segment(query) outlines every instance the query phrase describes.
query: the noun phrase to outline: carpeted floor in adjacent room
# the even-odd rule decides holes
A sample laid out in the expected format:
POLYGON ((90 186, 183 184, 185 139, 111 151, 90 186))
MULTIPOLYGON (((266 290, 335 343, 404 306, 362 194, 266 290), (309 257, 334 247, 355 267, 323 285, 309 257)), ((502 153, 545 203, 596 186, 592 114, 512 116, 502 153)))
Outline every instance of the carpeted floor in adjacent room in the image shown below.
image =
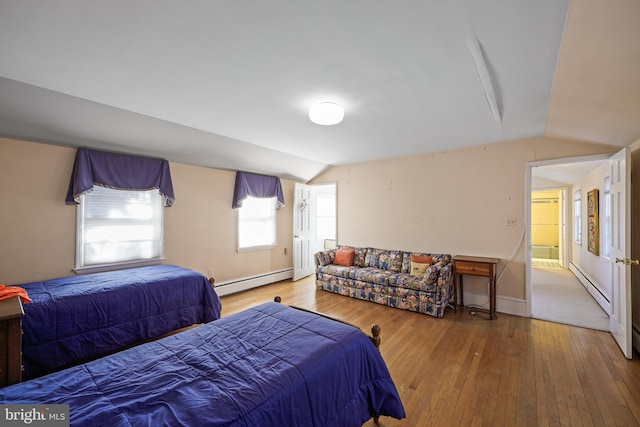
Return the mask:
POLYGON ((609 316, 591 296, 570 270, 559 268, 534 268, 532 270, 532 317, 538 319, 593 329, 609 331, 609 316))

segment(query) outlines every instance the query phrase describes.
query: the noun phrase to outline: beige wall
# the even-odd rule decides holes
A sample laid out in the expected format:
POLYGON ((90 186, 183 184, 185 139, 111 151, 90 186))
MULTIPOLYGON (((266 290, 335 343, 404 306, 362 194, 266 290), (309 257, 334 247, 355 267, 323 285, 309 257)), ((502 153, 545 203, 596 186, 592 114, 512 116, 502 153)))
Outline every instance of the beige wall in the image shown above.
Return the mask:
MULTIPOLYGON (((64 203, 76 149, 0 138, 0 270, 0 283, 15 284, 71 275, 75 260, 75 234, 76 208, 64 203)), ((165 261, 205 273, 214 267, 216 280, 220 282, 285 269, 292 267, 291 251, 293 181, 282 180, 287 206, 278 211, 278 246, 272 250, 236 253, 236 211, 231 208, 235 172, 171 163, 170 167, 177 201, 172 208, 165 208, 165 261)))
MULTIPOLYGON (((498 309, 513 301, 521 306, 525 298, 524 203, 526 162, 618 151, 615 147, 540 137, 448 151, 335 167, 315 179, 314 183, 337 182, 338 204, 338 239, 340 244, 385 248, 495 257, 501 259, 498 269, 500 276, 497 286, 498 309), (516 227, 505 227, 505 218, 516 218, 516 227)), ((465 279, 465 292, 481 295, 485 295, 484 280, 465 279)))
MULTIPOLYGON (((533 161, 618 151, 614 147, 541 137, 331 168, 316 179, 313 183, 337 182, 338 204, 338 238, 340 243, 384 248, 499 257, 498 309, 511 300, 521 304, 525 297, 525 265, 523 244, 525 163, 533 161), (517 227, 505 227, 504 222, 507 217, 516 219, 517 227)), ((0 138, 0 225, 0 282, 12 284, 71 275, 75 256, 75 208, 63 202, 76 149, 0 138)), ((166 261, 206 273, 211 266, 215 269, 217 282, 221 282, 292 267, 291 254, 292 203, 278 213, 278 247, 272 250, 242 253, 236 253, 236 212, 230 208, 235 174, 232 172, 172 163, 171 168, 177 200, 173 207, 165 209, 165 253, 166 261)), ((467 278, 465 290, 472 294, 485 295, 483 281, 467 278)), ((282 180, 287 203, 293 198, 293 181, 282 180)))
POLYGON ((0 283, 13 284, 70 274, 75 261, 75 208, 64 203, 75 153, 72 149, 39 144, 18 142, 0 138, 0 283))

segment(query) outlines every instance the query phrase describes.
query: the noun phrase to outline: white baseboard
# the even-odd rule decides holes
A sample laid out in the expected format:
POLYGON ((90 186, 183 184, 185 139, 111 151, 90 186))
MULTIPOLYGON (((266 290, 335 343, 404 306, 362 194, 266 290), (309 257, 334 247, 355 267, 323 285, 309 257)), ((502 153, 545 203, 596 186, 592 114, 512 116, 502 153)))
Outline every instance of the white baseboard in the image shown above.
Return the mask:
MULTIPOLYGON (((523 317, 527 317, 526 302, 525 300, 510 297, 496 296, 496 312, 519 316, 523 317)), ((465 306, 476 306, 489 309, 489 298, 488 294, 474 293, 465 290, 464 297, 465 306)))
POLYGON ((597 282, 587 274, 582 271, 579 266, 578 266, 570 262, 569 268, 574 274, 580 282, 586 289, 589 293, 608 315, 611 315, 611 305, 609 301, 604 297, 594 285, 597 282))
POLYGON ((215 290, 218 295, 222 296, 231 294, 284 280, 293 278, 293 269, 286 269, 253 276, 236 279, 220 283, 215 283, 215 290))

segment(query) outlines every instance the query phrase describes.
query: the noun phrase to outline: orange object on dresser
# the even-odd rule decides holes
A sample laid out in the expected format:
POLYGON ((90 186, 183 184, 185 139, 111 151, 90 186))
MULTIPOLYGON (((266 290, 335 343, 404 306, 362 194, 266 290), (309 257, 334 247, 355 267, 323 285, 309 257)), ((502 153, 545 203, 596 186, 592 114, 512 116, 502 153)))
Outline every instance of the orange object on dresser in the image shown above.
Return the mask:
POLYGON ((31 299, 28 295, 25 289, 17 286, 5 286, 4 284, 0 284, 0 300, 8 299, 14 296, 19 296, 23 303, 27 303, 31 302, 31 299))

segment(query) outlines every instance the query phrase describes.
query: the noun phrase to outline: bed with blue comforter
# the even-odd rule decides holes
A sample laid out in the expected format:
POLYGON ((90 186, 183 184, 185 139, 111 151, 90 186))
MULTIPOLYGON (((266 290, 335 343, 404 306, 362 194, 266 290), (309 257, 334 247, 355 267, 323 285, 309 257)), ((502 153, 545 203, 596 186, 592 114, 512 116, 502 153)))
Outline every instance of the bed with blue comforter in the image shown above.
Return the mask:
POLYGON ((219 319, 221 312, 221 303, 211 284, 204 275, 195 271, 173 265, 158 265, 62 278, 19 285, 26 290, 32 302, 24 305, 23 330, 23 378, 28 379, 101 356, 187 326, 219 319))
POLYGON ((70 404, 70 420, 72 426, 259 426, 263 427, 276 426, 360 426, 373 416, 390 416, 400 419, 406 416, 396 388, 379 351, 362 331, 352 326, 276 303, 266 303, 214 322, 33 380, 0 389, 0 403, 70 404))

